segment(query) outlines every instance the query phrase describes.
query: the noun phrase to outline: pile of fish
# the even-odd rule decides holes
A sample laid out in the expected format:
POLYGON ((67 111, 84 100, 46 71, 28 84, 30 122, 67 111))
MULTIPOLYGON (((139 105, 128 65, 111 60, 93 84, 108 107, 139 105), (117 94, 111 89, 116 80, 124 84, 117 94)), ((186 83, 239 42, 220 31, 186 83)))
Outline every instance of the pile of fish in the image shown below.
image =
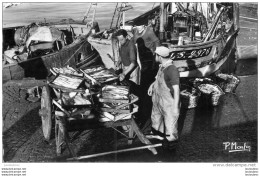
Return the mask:
POLYGON ((60 68, 53 67, 52 69, 55 73, 64 74, 68 74, 70 75, 81 76, 82 78, 83 74, 84 73, 80 73, 68 65, 66 67, 60 68))
POLYGON ((205 100, 209 100, 211 105, 216 106, 220 103, 220 98, 226 93, 234 92, 241 80, 237 77, 238 76, 221 73, 215 73, 215 74, 209 77, 203 78, 196 78, 190 79, 185 89, 182 89, 181 93, 180 93, 183 106, 188 108, 188 109, 196 107, 198 103, 198 99, 203 95, 204 98, 207 97, 205 100))
POLYGON ((75 77, 65 75, 61 74, 59 74, 53 81, 52 83, 56 85, 64 87, 73 89, 77 89, 82 82, 83 82, 83 79, 75 77))
MULTIPOLYGON (((105 102, 102 104, 104 108, 107 108, 114 109, 119 106, 123 104, 122 103, 110 102, 105 102)), ((119 109, 125 110, 129 110, 129 106, 125 106, 119 109)))
POLYGON ((62 94, 62 103, 65 105, 91 105, 91 102, 89 96, 89 92, 87 91, 83 92, 85 93, 73 92, 69 92, 69 93, 67 92, 62 94))
POLYGON ((83 70, 83 71, 87 77, 91 79, 93 81, 94 79, 94 82, 98 82, 100 84, 105 83, 119 79, 118 78, 118 76, 113 73, 109 70, 101 66, 97 66, 97 67, 90 68, 83 70))
POLYGON ((102 83, 110 81, 117 79, 119 78, 113 74, 108 70, 100 70, 100 71, 92 73, 89 73, 89 75, 99 82, 102 83))
POLYGON ((219 86, 211 84, 200 84, 198 87, 201 92, 205 94, 223 94, 223 92, 221 88, 219 86))
POLYGON ((63 108, 67 108, 72 114, 77 114, 77 112, 83 111, 81 119, 90 119, 88 116, 95 114, 98 115, 99 121, 103 122, 110 121, 114 121, 131 118, 131 113, 132 114, 138 111, 138 106, 132 103, 136 102, 139 98, 129 92, 129 86, 114 85, 118 82, 114 81, 109 82, 106 80, 115 80, 118 78, 110 70, 106 69, 102 66, 98 66, 92 67, 82 70, 78 70, 68 66, 61 68, 52 68, 51 71, 55 77, 49 82, 51 87, 53 87, 54 92, 58 100, 57 101, 63 108), (99 91, 94 91, 95 88, 99 91), (87 114, 84 112, 88 112, 87 114), (101 83, 103 84, 96 84, 101 83))
POLYGON ((120 99, 125 100, 129 99, 129 88, 125 86, 119 86, 111 85, 107 85, 102 88, 102 98, 109 99, 120 99))
POLYGON ((102 66, 98 66, 96 67, 88 68, 84 70, 86 73, 96 72, 97 71, 104 70, 104 67, 102 66))

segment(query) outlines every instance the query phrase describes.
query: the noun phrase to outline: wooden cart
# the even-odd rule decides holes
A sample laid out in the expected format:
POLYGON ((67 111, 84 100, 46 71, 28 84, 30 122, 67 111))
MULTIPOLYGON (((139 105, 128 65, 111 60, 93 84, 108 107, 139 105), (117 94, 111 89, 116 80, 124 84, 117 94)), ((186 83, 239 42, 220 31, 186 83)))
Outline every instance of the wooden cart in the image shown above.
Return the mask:
MULTIPOLYGON (((42 119, 42 126, 44 138, 48 141, 50 140, 52 130, 52 124, 54 120, 55 130, 56 152, 58 156, 61 154, 63 143, 66 146, 73 157, 76 158, 77 156, 71 148, 70 145, 70 141, 68 131, 75 131, 85 129, 108 128, 112 128, 118 131, 115 127, 122 126, 126 126, 126 125, 130 127, 128 134, 128 145, 132 144, 134 137, 134 133, 138 137, 141 142, 147 145, 151 145, 151 143, 143 134, 140 130, 134 119, 134 112, 130 112, 126 116, 116 120, 104 120, 99 113, 95 114, 89 114, 87 115, 83 114, 87 111, 90 111, 94 109, 97 109, 105 111, 106 108, 100 108, 93 105, 73 105, 76 107, 80 107, 75 111, 70 111, 67 109, 72 107, 62 104, 62 96, 67 93, 76 92, 83 92, 86 90, 80 89, 73 89, 60 86, 50 83, 49 83, 42 88, 41 107, 39 113, 42 119)), ((115 111, 125 111, 121 109, 126 106, 133 105, 139 98, 132 94, 129 103, 125 103, 120 106, 116 107, 115 111)), ((151 147, 147 148, 152 151, 153 154, 157 154, 156 148, 151 147)), ((90 93, 92 97, 94 94, 90 93)))

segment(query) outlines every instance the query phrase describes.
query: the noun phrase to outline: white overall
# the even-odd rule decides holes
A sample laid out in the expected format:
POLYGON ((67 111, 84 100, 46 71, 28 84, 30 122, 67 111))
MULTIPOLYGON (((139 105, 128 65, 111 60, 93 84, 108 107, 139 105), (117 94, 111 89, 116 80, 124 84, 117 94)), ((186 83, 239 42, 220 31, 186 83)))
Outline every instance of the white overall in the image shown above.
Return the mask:
POLYGON ((160 67, 159 71, 158 71, 155 82, 153 86, 153 90, 152 99, 153 105, 151 117, 152 122, 152 126, 154 129, 166 134, 166 137, 169 141, 173 141, 178 139, 178 123, 177 123, 179 116, 179 114, 175 114, 173 110, 174 104, 174 99, 170 91, 170 90, 166 84, 164 77, 164 73, 163 70, 169 66, 172 65, 172 61, 163 67, 160 67))

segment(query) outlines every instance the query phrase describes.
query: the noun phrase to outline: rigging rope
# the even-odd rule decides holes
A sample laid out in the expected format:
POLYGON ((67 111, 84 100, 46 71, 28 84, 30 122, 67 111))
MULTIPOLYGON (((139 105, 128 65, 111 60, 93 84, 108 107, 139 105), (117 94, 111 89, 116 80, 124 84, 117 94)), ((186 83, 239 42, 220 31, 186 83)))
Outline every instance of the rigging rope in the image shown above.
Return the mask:
POLYGON ((111 30, 113 23, 114 19, 118 5, 118 4, 117 2, 114 12, 111 23, 110 28, 111 30))
POLYGON ((92 6, 92 3, 91 3, 87 11, 84 15, 84 17, 82 21, 82 22, 86 21, 84 20, 87 19, 89 13, 92 6))
POLYGON ((97 4, 92 4, 94 5, 95 5, 95 6, 92 18, 92 26, 94 21, 95 21, 95 17, 96 13, 97 4))
POLYGON ((152 9, 153 9, 155 5, 155 1, 152 7, 152 9))
MULTIPOLYGON (((116 25, 116 29, 118 26, 119 20, 121 17, 122 12, 121 14, 119 10, 118 14, 118 17, 116 25)), ((122 9, 123 5, 123 4, 122 2, 120 9, 122 9)))
POLYGON ((73 57, 82 47, 88 40, 86 39, 82 44, 74 53, 63 65, 63 68, 73 57))

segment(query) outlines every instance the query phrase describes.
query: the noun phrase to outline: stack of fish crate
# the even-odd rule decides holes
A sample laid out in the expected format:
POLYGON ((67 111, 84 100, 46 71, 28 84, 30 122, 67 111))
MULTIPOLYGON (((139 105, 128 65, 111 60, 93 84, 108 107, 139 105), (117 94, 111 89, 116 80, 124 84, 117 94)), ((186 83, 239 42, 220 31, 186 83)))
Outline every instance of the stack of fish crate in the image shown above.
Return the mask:
POLYGON ((102 88, 102 90, 101 94, 99 98, 99 102, 101 102, 102 106, 100 110, 104 113, 102 113, 103 118, 100 120, 105 121, 115 121, 129 119, 131 118, 132 114, 137 112, 138 110, 138 106, 134 104, 137 100, 138 102, 138 97, 133 94, 130 94, 128 86, 107 85, 102 88))

